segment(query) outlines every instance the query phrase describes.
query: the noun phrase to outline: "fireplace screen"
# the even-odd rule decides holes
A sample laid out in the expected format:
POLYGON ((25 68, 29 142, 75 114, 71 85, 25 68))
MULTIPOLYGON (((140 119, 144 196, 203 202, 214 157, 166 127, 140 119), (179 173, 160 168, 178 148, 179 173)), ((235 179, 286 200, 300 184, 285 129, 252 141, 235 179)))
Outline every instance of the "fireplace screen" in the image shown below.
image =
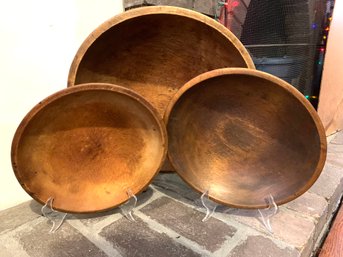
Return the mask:
POLYGON ((334 4, 334 0, 210 0, 187 0, 183 1, 171 0, 157 0, 132 1, 126 0, 125 5, 126 9, 147 5, 172 5, 192 9, 203 13, 216 19, 234 33, 241 41, 251 55, 257 69, 273 74, 285 80, 294 86, 307 97, 316 108, 320 87, 320 83, 325 51, 330 25, 331 16, 334 4))

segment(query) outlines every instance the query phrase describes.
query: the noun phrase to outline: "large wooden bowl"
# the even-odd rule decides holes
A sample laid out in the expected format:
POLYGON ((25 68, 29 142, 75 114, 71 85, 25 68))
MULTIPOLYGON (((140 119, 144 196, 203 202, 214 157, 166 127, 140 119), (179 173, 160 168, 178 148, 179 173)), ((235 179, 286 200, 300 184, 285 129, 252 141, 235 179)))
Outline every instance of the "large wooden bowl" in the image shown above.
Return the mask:
POLYGON ((68 86, 91 82, 104 82, 116 84, 133 89, 144 97, 157 109, 162 117, 171 98, 181 86, 194 77, 204 72, 219 68, 232 67, 242 67, 255 68, 252 60, 245 48, 235 36, 226 28, 216 21, 199 13, 185 9, 167 6, 138 8, 125 12, 114 17, 102 24, 92 32, 80 47, 71 66, 68 81, 68 86))
POLYGON ((126 88, 105 84, 86 84, 63 90, 52 95, 41 102, 30 111, 20 124, 13 139, 11 156, 13 169, 17 178, 24 190, 40 203, 46 202, 48 198, 53 197, 54 208, 66 212, 85 213, 105 210, 119 205, 128 200, 128 190, 137 195, 147 186, 159 170, 166 154, 167 138, 164 124, 153 107, 137 94, 126 88))
POLYGON ((316 180, 320 174, 326 158, 326 139, 323 127, 317 113, 307 100, 293 87, 277 77, 258 71, 245 69, 219 69, 201 75, 188 82, 173 98, 166 114, 167 128, 169 140, 168 156, 175 169, 182 178, 200 193, 209 190, 209 196, 214 200, 220 203, 239 208, 261 208, 266 207, 265 199, 271 194, 277 204, 282 204, 292 200, 304 193, 316 180))

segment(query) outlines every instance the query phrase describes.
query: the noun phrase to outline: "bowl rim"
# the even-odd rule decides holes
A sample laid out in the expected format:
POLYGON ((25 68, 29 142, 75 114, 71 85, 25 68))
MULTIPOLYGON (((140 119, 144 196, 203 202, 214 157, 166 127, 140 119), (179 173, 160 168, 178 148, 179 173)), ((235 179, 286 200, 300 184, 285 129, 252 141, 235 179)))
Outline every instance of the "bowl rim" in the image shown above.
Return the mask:
POLYGON ((255 69, 254 63, 249 53, 237 37, 227 28, 218 22, 205 15, 195 11, 183 8, 171 6, 147 6, 129 10, 119 14, 107 20, 100 25, 92 32, 89 35, 83 42, 75 55, 69 70, 67 85, 69 87, 74 86, 77 72, 83 57, 91 46, 101 35, 105 33, 111 28, 119 24, 132 19, 144 16, 165 14, 186 17, 205 24, 217 31, 230 41, 239 52, 241 55, 248 68, 255 69))
MULTIPOLYGON (((313 172, 312 176, 303 187, 296 192, 281 200, 276 201, 276 205, 281 205, 295 199, 305 193, 316 181, 324 168, 327 152, 327 142, 325 132, 325 130, 318 114, 314 108, 306 98, 294 87, 285 81, 273 75, 262 71, 244 68, 222 68, 203 73, 187 82, 173 97, 169 103, 169 104, 164 115, 164 119, 168 133, 169 118, 175 105, 185 92, 194 87, 199 86, 200 83, 209 79, 222 76, 237 75, 243 75, 255 77, 270 81, 288 92, 299 101, 308 112, 313 120, 318 133, 320 145, 320 150, 318 162, 314 172, 313 172)), ((254 205, 236 204, 223 201, 211 195, 211 192, 207 192, 210 199, 218 203, 226 205, 234 208, 255 209, 266 208, 268 204, 262 205, 258 204, 254 205)), ((186 179, 179 173, 169 149, 167 154, 171 164, 174 169, 183 180, 191 187, 200 193, 204 193, 204 190, 198 187, 190 181, 186 179)))
MULTIPOLYGON (((150 185, 155 176, 157 175, 163 164, 167 154, 168 144, 168 140, 166 128, 162 119, 153 106, 141 96, 135 92, 133 90, 116 85, 107 83, 86 83, 78 85, 58 91, 47 97, 34 106, 24 117, 17 128, 13 137, 11 147, 11 164, 15 175, 19 183, 26 193, 27 193, 35 200, 43 205, 46 204, 41 198, 29 189, 21 178, 20 171, 17 164, 18 150, 23 134, 33 118, 41 111, 50 104, 66 96, 76 93, 92 91, 105 91, 113 93, 120 94, 135 100, 139 104, 148 111, 158 126, 158 132, 161 139, 161 149, 162 153, 158 168, 151 172, 151 179, 138 190, 131 192, 135 195, 137 195, 150 185)), ((95 213, 109 210, 119 206, 128 200, 130 198, 128 195, 128 198, 121 202, 115 203, 111 206, 101 209, 94 209, 90 208, 90 210, 82 211, 53 207, 56 210, 68 213, 95 213)))

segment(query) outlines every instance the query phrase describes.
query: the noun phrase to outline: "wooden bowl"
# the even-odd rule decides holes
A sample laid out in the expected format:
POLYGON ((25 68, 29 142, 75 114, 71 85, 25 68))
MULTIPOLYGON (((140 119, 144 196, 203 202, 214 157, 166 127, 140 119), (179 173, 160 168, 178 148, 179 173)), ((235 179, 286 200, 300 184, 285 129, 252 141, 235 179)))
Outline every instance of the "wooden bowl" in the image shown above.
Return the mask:
POLYGON ((162 117, 164 113, 171 98, 187 81, 204 72, 219 68, 232 67, 243 67, 254 68, 253 61, 244 47, 236 37, 226 28, 216 21, 202 14, 185 9, 167 6, 138 8, 122 13, 105 22, 92 32, 79 49, 71 66, 68 81, 68 86, 91 82, 103 82, 117 84, 135 90, 150 102, 158 111, 162 117))
POLYGON ((169 143, 168 156, 177 173, 191 186, 199 192, 209 191, 210 198, 217 202, 238 208, 262 208, 267 207, 265 200, 271 193, 277 204, 282 204, 292 200, 304 193, 316 180, 320 174, 326 158, 326 139, 323 127, 317 113, 303 95, 286 82, 269 74, 254 70, 236 68, 215 70, 201 75, 188 82, 173 98, 167 110, 166 118, 169 143))
POLYGON ((54 200, 54 208, 64 212, 85 213, 102 211, 120 205, 129 199, 127 191, 131 190, 132 194, 138 194, 150 183, 154 176, 158 172, 166 154, 167 138, 164 124, 153 107, 137 94, 128 89, 113 85, 92 83, 81 85, 63 90, 52 95, 38 104, 28 113, 19 126, 13 139, 11 156, 13 169, 18 180, 25 191, 40 203, 46 202, 51 196, 54 200))

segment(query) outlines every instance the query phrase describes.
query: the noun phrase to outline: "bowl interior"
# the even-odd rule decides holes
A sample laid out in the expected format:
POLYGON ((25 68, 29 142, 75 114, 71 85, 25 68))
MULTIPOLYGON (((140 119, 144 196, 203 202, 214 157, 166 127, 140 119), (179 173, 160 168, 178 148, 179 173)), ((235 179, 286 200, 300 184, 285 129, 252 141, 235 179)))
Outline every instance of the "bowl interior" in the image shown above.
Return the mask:
POLYGON ((34 198, 43 203, 50 197, 54 197, 54 208, 69 212, 92 212, 106 209, 119 205, 128 199, 127 190, 131 190, 135 194, 139 193, 151 180, 158 170, 164 158, 165 152, 165 135, 160 122, 147 106, 128 94, 111 90, 91 88, 78 91, 75 86, 72 90, 66 90, 61 94, 43 102, 30 112, 19 128, 13 142, 12 151, 12 162, 17 178, 26 191, 34 198))
POLYGON ((310 187, 319 175, 323 155, 322 138, 326 138, 318 132, 317 124, 303 103, 288 90, 273 80, 247 74, 223 74, 202 81, 194 85, 178 97, 170 113, 167 127, 169 138, 169 157, 174 167, 184 180, 199 191, 203 192, 209 189, 211 197, 216 201, 237 207, 250 208, 258 208, 266 206, 265 198, 272 194, 276 202, 280 204, 288 201, 303 193, 305 189, 310 187))
POLYGON ((69 85, 91 82, 106 82, 116 84, 133 89, 144 97, 163 115, 170 100, 180 87, 192 78, 204 72, 218 68, 229 67, 254 67, 249 55, 244 48, 230 32, 208 17, 181 9, 176 13, 175 8, 165 7, 154 8, 152 7, 133 10, 116 17, 112 20, 101 25, 81 47, 73 63, 69 77, 69 85))

